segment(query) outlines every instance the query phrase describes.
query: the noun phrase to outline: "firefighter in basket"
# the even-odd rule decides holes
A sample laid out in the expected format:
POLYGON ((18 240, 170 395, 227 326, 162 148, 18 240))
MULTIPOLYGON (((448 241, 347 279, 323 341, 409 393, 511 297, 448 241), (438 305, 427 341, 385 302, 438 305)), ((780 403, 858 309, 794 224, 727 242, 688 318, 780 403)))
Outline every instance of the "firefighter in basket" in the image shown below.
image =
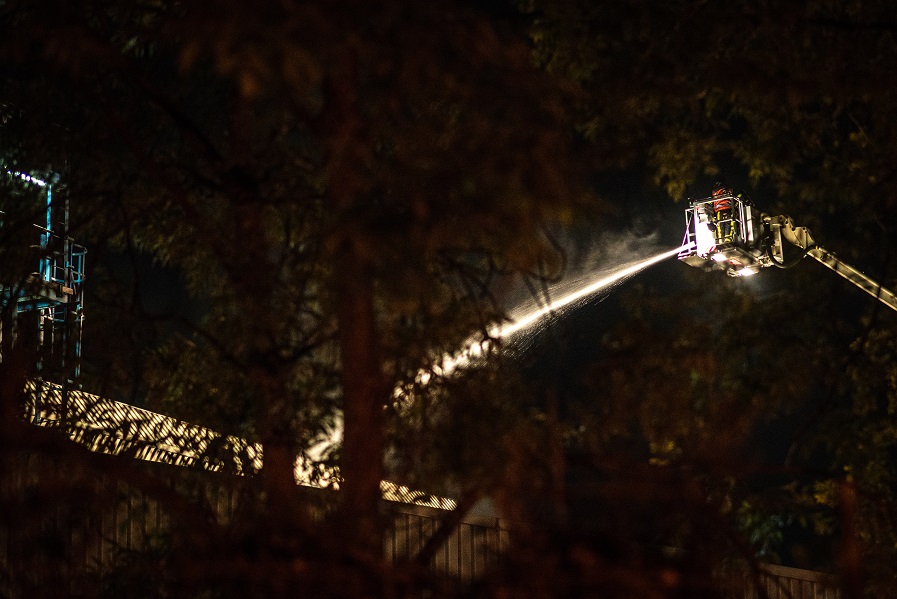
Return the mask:
POLYGON ((716 244, 723 244, 732 242, 734 237, 734 221, 733 204, 734 190, 722 184, 718 184, 712 193, 712 200, 713 218, 715 225, 714 235, 716 244))

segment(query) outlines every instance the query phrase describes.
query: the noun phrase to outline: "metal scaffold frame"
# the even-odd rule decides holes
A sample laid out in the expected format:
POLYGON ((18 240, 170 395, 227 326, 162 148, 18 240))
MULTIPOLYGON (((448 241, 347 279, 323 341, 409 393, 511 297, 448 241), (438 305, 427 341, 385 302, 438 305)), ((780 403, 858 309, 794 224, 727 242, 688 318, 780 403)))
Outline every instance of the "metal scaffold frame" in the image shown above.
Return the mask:
MULTIPOLYGON (((35 346, 37 375, 70 384, 78 377, 80 369, 81 341, 83 322, 83 294, 86 248, 69 237, 69 211, 68 200, 56 174, 43 178, 19 173, 7 172, 8 176, 22 180, 22 185, 35 189, 45 199, 45 223, 30 225, 36 243, 29 245, 37 270, 18 280, 0 280, 0 295, 7 308, 2 330, 8 341, 2 347, 12 347, 12 340, 30 338, 27 344, 35 346)), ((7 222, 7 214, 0 210, 0 229, 21 224, 7 222)))

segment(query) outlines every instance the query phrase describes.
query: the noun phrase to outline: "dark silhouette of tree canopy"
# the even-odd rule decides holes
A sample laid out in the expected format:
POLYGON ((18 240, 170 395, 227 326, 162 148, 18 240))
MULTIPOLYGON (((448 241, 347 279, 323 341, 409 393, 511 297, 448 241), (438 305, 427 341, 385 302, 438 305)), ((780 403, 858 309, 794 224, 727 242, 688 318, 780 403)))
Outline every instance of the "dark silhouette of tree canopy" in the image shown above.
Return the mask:
MULTIPOLYGON (((765 213, 788 213, 813 230, 818 241, 893 289, 894 166, 890 157, 895 147, 891 68, 897 49, 892 7, 884 2, 799 2, 781 6, 740 2, 666 3, 663 7, 640 1, 590 4, 562 2, 527 2, 538 59, 549 71, 565 74, 580 82, 594 100, 581 110, 581 128, 600 148, 634 162, 647 161, 653 181, 675 198, 704 195, 712 182, 723 178, 748 188, 765 213)), ((862 577, 879 597, 894 594, 893 555, 891 512, 895 492, 884 455, 893 452, 889 409, 892 393, 885 389, 890 365, 888 334, 894 315, 874 301, 860 299, 839 279, 809 264, 786 273, 765 273, 762 288, 715 280, 711 290, 672 301, 648 287, 640 290, 647 297, 630 304, 634 318, 607 339, 611 362, 602 362, 596 378, 604 396, 615 397, 592 425, 598 439, 614 438, 637 420, 662 459, 684 464, 719 464, 724 454, 746 466, 741 450, 754 447, 756 415, 799 413, 779 437, 793 441, 789 451, 772 452, 772 466, 790 472, 774 479, 791 501, 774 491, 761 500, 776 513, 800 520, 825 511, 815 522, 839 541, 838 563, 850 596, 859 596, 862 577), (657 348, 675 348, 675 359, 657 355, 657 348)), ((736 481, 749 488, 749 475, 735 470, 736 481)))
MULTIPOLYGON (((558 258, 546 228, 593 209, 563 117, 577 90, 533 69, 526 44, 500 31, 472 7, 441 4, 290 3, 191 5, 162 2, 131 6, 90 3, 75 7, 62 2, 38 8, 14 2, 3 6, 4 105, 10 114, 4 150, 9 171, 64 166, 69 195, 79 214, 74 231, 115 248, 145 252, 166 267, 176 268, 205 310, 202 320, 158 347, 143 373, 150 403, 178 416, 261 443, 265 463, 259 475, 264 509, 250 538, 263 555, 303 555, 313 550, 295 545, 314 525, 297 501, 294 461, 343 424, 338 456, 340 492, 336 514, 325 529, 344 541, 346 558, 369 566, 333 594, 356 595, 380 560, 380 482, 384 478, 385 434, 393 419, 393 388, 410 382, 435 358, 498 318, 487 284, 497 272, 548 273, 558 258)), ((188 561, 201 564, 204 550, 198 549, 188 561)), ((112 299, 109 308, 128 305, 112 299)))
MULTIPOLYGON (((782 7, 740 2, 525 2, 517 15, 488 3, 340 2, 23 2, 0 2, 0 155, 8 172, 61 171, 73 208, 72 229, 96 254, 83 385, 261 445, 263 469, 240 483, 243 510, 226 522, 198 508, 193 494, 167 491, 156 472, 131 472, 119 461, 77 450, 63 437, 5 429, 7 454, 64 455, 85 470, 141 488, 177 514, 159 594, 280 595, 298 586, 323 596, 397 595, 427 580, 416 569, 382 564, 380 481, 389 476, 435 493, 458 493, 462 512, 479 497, 491 495, 515 526, 517 550, 472 594, 714 596, 711 577, 732 559, 767 551, 789 515, 837 529, 846 589, 856 597, 862 582, 856 551, 866 551, 870 587, 893 590, 892 465, 892 315, 854 300, 835 277, 810 268, 769 275, 760 289, 690 271, 683 296, 636 284, 625 298, 626 319, 594 337, 595 359, 563 385, 540 370, 537 357, 490 352, 484 363, 444 378, 433 365, 505 316, 500 286, 521 279, 542 293, 564 270, 554 231, 593 222, 609 208, 587 184, 634 170, 676 200, 724 176, 757 190, 766 213, 791 212, 834 249, 893 288, 890 229, 896 207, 893 194, 895 25, 887 2, 792 3, 782 7), (178 276, 194 302, 190 315, 148 314, 141 303, 158 279, 141 277, 146 257, 178 276), (300 496, 294 476, 296 455, 323 479, 337 466, 340 491, 326 516, 300 496), (800 424, 788 460, 751 455, 761 425, 795 413, 800 424), (824 449, 828 462, 811 472, 800 448, 824 449), (343 442, 323 456, 313 450, 340 430, 343 442), (130 282, 115 275, 132 258, 130 282)), ((3 339, 3 415, 14 419, 30 361, 3 339)), ((14 281, 30 271, 15 239, 2 239, 4 277, 14 281)), ((226 463, 227 447, 214 447, 206 458, 226 463)), ((16 202, 16 186, 3 184, 4 201, 16 202)))

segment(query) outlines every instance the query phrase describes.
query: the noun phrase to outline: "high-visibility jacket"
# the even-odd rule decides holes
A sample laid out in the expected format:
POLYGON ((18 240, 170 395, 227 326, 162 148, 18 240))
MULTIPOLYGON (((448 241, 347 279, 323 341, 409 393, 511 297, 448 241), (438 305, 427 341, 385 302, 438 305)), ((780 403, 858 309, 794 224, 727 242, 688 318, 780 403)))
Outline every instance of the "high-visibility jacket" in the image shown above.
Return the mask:
POLYGON ((715 213, 719 213, 719 212, 732 209, 731 197, 724 197, 722 198, 713 200, 713 209, 715 213))

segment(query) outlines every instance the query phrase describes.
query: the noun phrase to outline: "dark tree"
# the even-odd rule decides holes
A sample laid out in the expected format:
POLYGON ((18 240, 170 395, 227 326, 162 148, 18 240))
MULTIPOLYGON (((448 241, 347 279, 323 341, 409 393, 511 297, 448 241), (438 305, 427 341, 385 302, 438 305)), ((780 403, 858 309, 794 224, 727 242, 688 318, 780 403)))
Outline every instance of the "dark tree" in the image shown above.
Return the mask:
MULTIPOLYGON (((526 41, 470 6, 452 3, 240 3, 52 4, 38 7, 16 2, 3 4, 3 102, 10 116, 4 122, 6 169, 26 171, 44 167, 62 169, 76 214, 73 230, 114 263, 116 253, 145 255, 179 273, 203 315, 158 328, 145 315, 139 291, 155 281, 135 278, 128 295, 99 296, 97 322, 111 348, 126 346, 121 331, 103 326, 140 317, 143 336, 132 353, 141 372, 128 372, 133 358, 92 351, 106 368, 85 379, 112 395, 136 397, 151 407, 259 444, 264 455, 257 506, 236 521, 174 532, 172 588, 255 584, 254 593, 280 592, 294 584, 313 584, 318 575, 290 569, 296 558, 345 567, 343 584, 320 592, 351 596, 383 593, 391 582, 383 573, 379 486, 385 475, 386 432, 401 415, 394 389, 413 383, 445 350, 462 346, 472 334, 483 337, 502 311, 493 301, 488 280, 497 273, 545 276, 559 259, 547 229, 595 211, 564 116, 577 88, 534 69, 526 41), (295 478, 297 456, 319 474, 336 465, 340 491, 334 513, 319 525, 299 498, 295 478), (323 458, 311 450, 342 430, 342 444, 323 458), (259 568, 246 570, 236 563, 251 554, 259 568)), ((127 293, 110 282, 97 288, 100 294, 127 293)), ((152 477, 129 483, 152 487, 152 477)))
MULTIPOLYGON (((581 112, 581 128, 605 152, 617 151, 623 165, 647 162, 650 179, 675 199, 706 196, 710 185, 721 179, 745 189, 767 214, 788 213, 813 231, 818 242, 894 289, 894 168, 891 158, 896 144, 892 92, 896 24, 887 2, 799 2, 781 6, 742 2, 668 3, 662 6, 636 0, 616 3, 528 2, 537 57, 549 71, 574 77, 592 96, 581 112)), ((727 461, 736 467, 716 472, 733 476, 747 505, 764 505, 779 520, 815 520, 816 530, 827 530, 840 547, 833 558, 851 596, 859 596, 863 577, 881 597, 894 593, 892 568, 880 566, 893 560, 891 508, 895 494, 883 455, 893 452, 887 383, 891 366, 887 332, 893 325, 893 314, 817 264, 804 264, 786 273, 763 273, 764 283, 751 286, 701 276, 702 294, 663 299, 652 287, 633 288, 644 296, 630 304, 635 322, 623 325, 607 340, 611 364, 602 363, 596 380, 605 397, 614 398, 594 424, 593 436, 605 442, 627 432, 635 419, 658 459, 714 470, 727 461), (760 484, 745 468, 777 473, 760 484), (766 485, 766 499, 743 495, 766 485), (758 438, 768 446, 757 453, 758 429, 771 432, 758 438), (766 419, 776 424, 758 427, 766 419)), ((806 558, 817 567, 827 558, 806 558)))
MULTIPOLYGON (((160 594, 279 595, 298 587, 326 596, 394 595, 427 579, 412 564, 390 569, 381 558, 380 482, 387 476, 436 492, 458 491, 461 512, 482 495, 492 496, 515 527, 515 549, 480 587, 484 594, 697 596, 716 593, 711 577, 739 557, 755 567, 786 517, 805 518, 838 536, 846 588, 857 596, 864 573, 882 594, 892 587, 892 407, 890 315, 850 295, 845 283, 813 267, 767 274, 759 290, 689 271, 680 297, 640 282, 624 298, 625 319, 598 334, 556 327, 554 344, 588 334, 598 358, 572 375, 519 350, 516 364, 493 348, 484 363, 444 377, 436 366, 443 356, 489 336, 490 325, 506 317, 502 286, 523 280, 539 297, 565 271, 555 232, 591 221, 605 208, 584 185, 645 172, 647 185, 679 200, 721 177, 744 186, 769 213, 790 212, 835 251, 894 287, 890 262, 893 195, 895 25, 887 2, 792 3, 782 7, 742 2, 526 2, 519 16, 488 3, 342 2, 62 2, 0 2, 0 102, 3 168, 11 172, 60 171, 73 209, 72 230, 94 255, 83 386, 258 444, 264 455, 260 473, 234 479, 240 508, 227 520, 199 502, 203 478, 181 473, 173 492, 164 474, 84 450, 63 435, 19 423, 30 350, 3 339, 4 452, 20 473, 66 456, 40 491, 65 488, 68 500, 108 500, 108 489, 123 481, 162 502, 174 520, 171 536, 135 563, 161 576, 160 594), (148 261, 175 276, 193 303, 179 314, 146 305, 159 276, 146 277, 148 261), (797 414, 792 450, 768 457, 755 455, 758 433, 797 414), (296 458, 323 482, 339 483, 337 499, 323 508, 296 489, 296 458), (342 442, 321 455, 317 448, 342 431, 342 442), (101 481, 99 490, 77 494, 87 479, 101 481), (805 456, 822 449, 822 467, 805 456)), ((196 445, 173 439, 226 471, 247 463, 245 444, 196 445)), ((30 272, 17 237, 1 237, 5 285, 30 272)), ((3 207, 24 228, 32 224, 16 185, 3 183, 3 207)))

